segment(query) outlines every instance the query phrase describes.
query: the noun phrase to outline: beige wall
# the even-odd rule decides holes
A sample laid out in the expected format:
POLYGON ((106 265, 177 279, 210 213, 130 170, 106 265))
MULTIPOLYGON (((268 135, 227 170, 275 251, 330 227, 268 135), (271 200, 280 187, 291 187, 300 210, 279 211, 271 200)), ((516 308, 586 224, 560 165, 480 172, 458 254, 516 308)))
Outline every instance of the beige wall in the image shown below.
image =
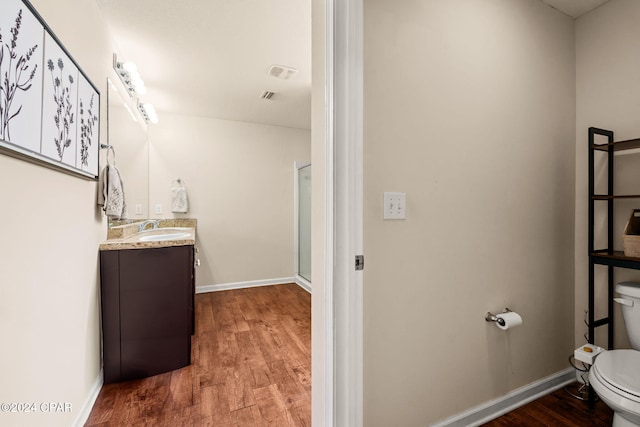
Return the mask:
POLYGON ((294 205, 294 161, 310 161, 310 131, 298 129, 163 113, 159 124, 149 127, 149 157, 150 185, 149 198, 151 217, 194 217, 198 219, 198 243, 201 265, 197 272, 198 286, 216 285, 267 279, 291 278, 294 274, 294 205), (178 178, 184 180, 189 196, 189 214, 171 214, 171 182, 178 178), (163 204, 163 215, 154 215, 155 204, 163 204))
MULTIPOLYGON (((577 346, 585 342, 583 335, 588 330, 583 322, 584 312, 587 308, 588 264, 588 148, 588 128, 592 126, 614 131, 616 141, 640 137, 640 50, 640 27, 637 20, 640 15, 640 2, 633 0, 612 0, 599 8, 579 18, 576 22, 576 76, 577 98, 576 143, 576 183, 575 310, 575 341, 577 346)), ((616 192, 620 194, 637 194, 637 184, 640 180, 640 153, 626 153, 616 157, 616 192)), ((615 201, 615 249, 622 250, 622 231, 632 209, 639 207, 637 200, 615 201)), ((606 267, 598 267, 596 271, 598 299, 595 312, 597 319, 606 315, 606 267)), ((616 307, 615 347, 629 346, 623 322, 616 307)), ((615 281, 640 280, 640 275, 637 271, 616 269, 615 281)), ((606 214, 598 216, 597 234, 602 242, 606 235, 606 214)), ((606 327, 600 327, 596 335, 596 344, 607 346, 606 327)), ((597 159, 601 171, 605 171, 602 156, 597 159)), ((604 248, 607 244, 605 239, 599 246, 604 248)))
POLYGON ((566 360, 573 350, 575 119, 574 29, 573 20, 536 0, 478 0, 411 2, 364 0, 364 110, 364 231, 366 264, 364 284, 364 425, 369 426, 423 426, 453 415, 569 367, 566 360), (383 191, 407 192, 407 220, 382 221, 383 191), (486 311, 501 311, 505 306, 518 311, 525 321, 520 328, 505 332, 484 321, 486 311))
MULTIPOLYGON (((106 225, 96 205, 96 183, 0 155, 0 196, 3 201, 0 217, 3 227, 0 251, 0 334, 2 341, 0 355, 0 402, 70 402, 73 410, 69 413, 0 414, 0 425, 69 426, 75 421, 100 374, 100 339, 98 261, 98 244, 106 236, 106 225)), ((110 71, 112 46, 95 2, 76 0, 31 0, 34 5, 82 68, 101 91, 101 140, 106 141, 105 98, 105 80, 110 71)))

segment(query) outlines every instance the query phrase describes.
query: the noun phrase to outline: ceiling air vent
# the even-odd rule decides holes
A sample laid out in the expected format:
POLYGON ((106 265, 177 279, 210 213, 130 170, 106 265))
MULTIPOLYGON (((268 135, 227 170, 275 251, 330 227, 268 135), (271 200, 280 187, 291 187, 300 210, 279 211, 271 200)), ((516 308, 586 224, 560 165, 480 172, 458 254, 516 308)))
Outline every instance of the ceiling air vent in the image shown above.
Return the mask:
POLYGON ((281 79, 289 79, 297 74, 298 70, 292 67, 285 66, 281 65, 272 65, 269 69, 268 74, 273 77, 281 79))
POLYGON ((260 97, 261 99, 270 100, 275 94, 276 93, 271 91, 265 90, 261 95, 260 97))

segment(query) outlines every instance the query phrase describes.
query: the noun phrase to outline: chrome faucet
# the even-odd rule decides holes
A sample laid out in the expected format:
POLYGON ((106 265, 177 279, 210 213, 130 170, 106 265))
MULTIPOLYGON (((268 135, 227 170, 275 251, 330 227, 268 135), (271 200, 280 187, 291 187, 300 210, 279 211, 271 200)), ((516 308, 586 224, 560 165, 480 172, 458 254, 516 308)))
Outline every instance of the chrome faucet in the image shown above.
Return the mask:
POLYGON ((138 232, 141 232, 145 230, 147 226, 151 224, 152 226, 152 230, 154 230, 158 228, 159 224, 159 220, 145 220, 145 221, 141 223, 138 227, 138 232))

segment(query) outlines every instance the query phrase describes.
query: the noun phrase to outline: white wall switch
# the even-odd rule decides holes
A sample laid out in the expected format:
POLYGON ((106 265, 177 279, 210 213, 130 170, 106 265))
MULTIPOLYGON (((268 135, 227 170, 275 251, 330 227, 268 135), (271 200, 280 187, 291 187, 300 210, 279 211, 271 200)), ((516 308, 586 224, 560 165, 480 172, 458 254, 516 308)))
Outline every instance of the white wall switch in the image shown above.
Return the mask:
POLYGON ((406 193, 396 192, 384 192, 384 201, 383 218, 386 219, 396 219, 394 220, 406 219, 406 193))
POLYGON ((163 209, 162 208, 162 204, 156 204, 155 207, 155 214, 162 214, 163 209))
POLYGON ((143 213, 143 211, 142 204, 136 204, 135 207, 135 214, 138 215, 142 215, 143 213))

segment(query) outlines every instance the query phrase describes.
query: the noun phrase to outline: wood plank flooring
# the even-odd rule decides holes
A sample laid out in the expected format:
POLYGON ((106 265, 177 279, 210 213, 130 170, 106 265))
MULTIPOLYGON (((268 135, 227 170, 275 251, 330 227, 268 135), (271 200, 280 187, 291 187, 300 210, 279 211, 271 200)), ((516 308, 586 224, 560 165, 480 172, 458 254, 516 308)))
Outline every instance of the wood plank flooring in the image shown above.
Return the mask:
POLYGON ((604 403, 600 400, 591 405, 572 396, 563 388, 536 400, 483 425, 482 427, 597 427, 610 427, 613 419, 613 411, 604 403))
MULTIPOLYGON (((141 380, 107 385, 103 387, 85 426, 152 426, 156 427, 195 426, 236 427, 285 426, 305 427, 311 425, 311 344, 310 295, 295 284, 288 284, 196 295, 196 332, 192 339, 192 364, 182 369, 141 380)), ((533 427, 544 426, 591 427, 610 426, 614 414, 603 402, 597 401, 593 407, 571 396, 563 388, 487 423, 483 427, 533 427)))
POLYGON ((295 283, 195 295, 196 331, 192 339, 192 364, 179 370, 136 381, 104 385, 85 426, 213 426, 220 427, 289 426, 302 427, 311 425, 311 296, 295 283))

